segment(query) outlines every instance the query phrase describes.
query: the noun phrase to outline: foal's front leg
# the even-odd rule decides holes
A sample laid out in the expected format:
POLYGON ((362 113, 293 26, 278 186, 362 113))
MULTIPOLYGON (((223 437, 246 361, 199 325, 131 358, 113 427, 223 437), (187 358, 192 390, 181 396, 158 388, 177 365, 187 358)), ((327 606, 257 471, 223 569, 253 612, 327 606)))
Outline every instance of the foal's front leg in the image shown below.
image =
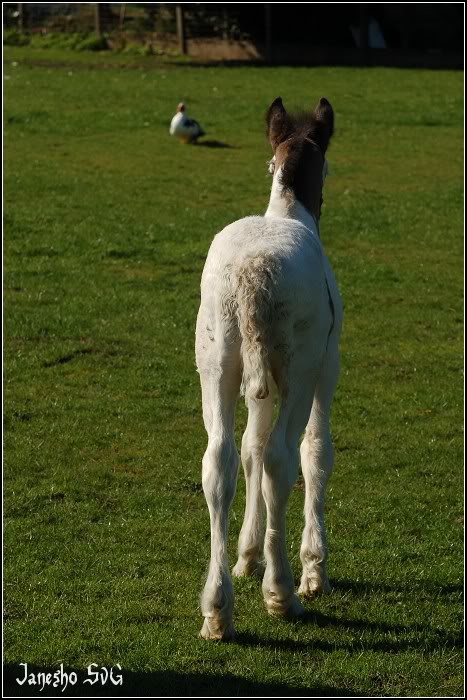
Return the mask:
POLYGON ((200 635, 206 639, 230 640, 235 634, 232 618, 234 598, 227 553, 228 519, 228 512, 235 493, 239 459, 234 440, 234 421, 235 407, 240 381, 238 373, 230 368, 230 373, 220 369, 219 373, 201 373, 201 378, 203 393, 203 411, 208 437, 208 445, 203 458, 202 483, 209 510, 211 526, 211 555, 207 579, 202 595, 201 602, 202 613, 205 619, 200 635))

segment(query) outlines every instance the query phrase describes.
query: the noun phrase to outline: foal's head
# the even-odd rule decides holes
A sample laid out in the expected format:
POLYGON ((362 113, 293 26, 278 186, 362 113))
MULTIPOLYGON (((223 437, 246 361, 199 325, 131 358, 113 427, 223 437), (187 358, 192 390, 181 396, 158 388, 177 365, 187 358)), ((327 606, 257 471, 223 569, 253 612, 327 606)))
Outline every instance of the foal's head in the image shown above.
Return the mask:
POLYGON ((314 215, 319 218, 321 210, 323 184, 327 166, 325 158, 325 154, 334 130, 334 114, 330 103, 323 96, 313 112, 294 115, 288 114, 283 105, 282 100, 279 96, 273 102, 266 113, 267 133, 274 155, 271 169, 271 173, 281 168, 281 182, 283 194, 290 193, 298 200, 314 215))

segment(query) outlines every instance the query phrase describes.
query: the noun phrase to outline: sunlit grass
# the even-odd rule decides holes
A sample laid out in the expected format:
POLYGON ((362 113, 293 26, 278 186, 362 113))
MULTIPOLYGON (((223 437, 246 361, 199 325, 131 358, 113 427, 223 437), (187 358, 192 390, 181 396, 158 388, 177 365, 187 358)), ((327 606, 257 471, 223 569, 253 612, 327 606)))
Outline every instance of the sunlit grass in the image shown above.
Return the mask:
MULTIPOLYGON (((82 671, 90 662, 124 667, 124 691, 137 694, 264 695, 456 695, 461 693, 462 555, 462 167, 462 77, 461 73, 374 69, 204 68, 170 65, 148 58, 126 67, 99 56, 60 54, 8 48, 5 52, 4 163, 4 303, 5 663, 13 679, 21 662, 54 669, 61 663, 82 671), (332 417, 337 460, 327 499, 332 595, 308 605, 305 623, 276 622, 264 613, 258 581, 235 581, 237 644, 208 644, 196 638, 201 622, 198 599, 209 555, 209 521, 200 481, 200 462, 206 444, 193 348, 200 275, 212 236, 228 222, 266 209, 270 183, 265 162, 271 154, 264 137, 263 114, 278 94, 287 106, 313 106, 323 93, 336 110, 336 133, 329 155, 331 174, 326 184, 322 236, 340 285, 345 307, 341 376, 332 417), (181 98, 207 131, 207 138, 230 144, 232 148, 183 147, 168 137, 168 122, 181 98)), ((291 562, 298 578, 303 496, 300 480, 289 499, 288 534, 291 562)), ((241 476, 231 518, 232 563, 242 516, 244 486, 241 476)), ((245 408, 239 404, 238 436, 245 419, 245 408)))

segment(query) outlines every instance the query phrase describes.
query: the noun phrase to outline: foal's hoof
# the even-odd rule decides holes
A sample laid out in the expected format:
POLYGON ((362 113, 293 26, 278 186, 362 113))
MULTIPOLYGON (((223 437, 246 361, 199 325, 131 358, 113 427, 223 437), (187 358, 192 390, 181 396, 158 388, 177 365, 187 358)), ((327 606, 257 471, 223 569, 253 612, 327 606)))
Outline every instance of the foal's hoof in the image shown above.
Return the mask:
POLYGON ((305 598, 313 598, 317 596, 327 594, 331 592, 331 587, 327 578, 322 579, 319 575, 309 576, 303 575, 302 577, 300 586, 298 590, 299 595, 305 598))
POLYGON ((205 618, 202 629, 199 634, 200 637, 206 640, 231 641, 235 638, 236 634, 232 622, 227 623, 217 620, 214 618, 205 618))
POLYGON ((265 567, 263 563, 258 561, 247 560, 239 558, 236 564, 232 570, 232 575, 236 577, 251 576, 256 576, 261 579, 263 578, 265 567))
POLYGON ((305 610, 302 604, 296 595, 294 594, 286 600, 279 600, 275 594, 271 592, 269 596, 265 600, 266 607, 269 614, 273 616, 276 616, 291 620, 299 618, 304 614, 305 610))

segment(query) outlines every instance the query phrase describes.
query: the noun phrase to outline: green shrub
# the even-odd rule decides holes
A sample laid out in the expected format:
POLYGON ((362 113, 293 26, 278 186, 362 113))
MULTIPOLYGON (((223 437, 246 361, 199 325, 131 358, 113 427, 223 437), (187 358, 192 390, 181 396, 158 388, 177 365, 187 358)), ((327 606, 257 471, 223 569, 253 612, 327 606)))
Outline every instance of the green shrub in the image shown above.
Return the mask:
POLYGON ((108 39, 104 36, 99 36, 95 34, 91 34, 76 44, 74 47, 77 51, 100 51, 108 49, 108 39))
POLYGON ((109 47, 107 38, 103 36, 99 38, 96 34, 80 33, 60 33, 52 32, 47 34, 34 35, 30 40, 30 45, 35 48, 46 49, 51 48, 82 51, 99 51, 108 49, 109 47))
POLYGON ((142 44, 138 43, 130 43, 129 41, 121 51, 124 54, 135 55, 139 56, 146 55, 146 46, 142 44))
POLYGON ((36 35, 31 38, 31 46, 35 48, 46 48, 75 49, 78 43, 80 43, 84 39, 86 35, 77 33, 60 33, 52 32, 39 35, 36 35))
POLYGON ((13 46, 24 46, 30 44, 30 36, 26 34, 20 32, 15 29, 9 29, 3 31, 3 44, 13 46))

